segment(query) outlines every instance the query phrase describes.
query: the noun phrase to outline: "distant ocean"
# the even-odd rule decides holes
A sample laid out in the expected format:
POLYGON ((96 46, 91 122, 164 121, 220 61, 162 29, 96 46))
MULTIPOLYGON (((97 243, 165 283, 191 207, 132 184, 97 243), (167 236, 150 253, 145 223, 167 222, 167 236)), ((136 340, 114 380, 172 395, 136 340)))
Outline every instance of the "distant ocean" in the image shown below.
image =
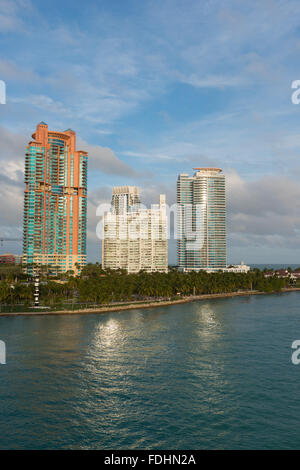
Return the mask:
POLYGON ((257 268, 261 270, 266 269, 264 268, 271 269, 276 269, 274 270, 281 269, 286 269, 290 266, 293 270, 299 268, 300 266, 300 262, 297 264, 250 264, 248 265, 252 268, 251 269, 257 268))
POLYGON ((7 365, 0 365, 0 449, 257 449, 296 449, 300 447, 300 409, 299 405, 300 367, 291 364, 291 343, 300 337, 300 292, 209 300, 161 308, 91 315, 0 318, 0 339, 7 343, 7 365))

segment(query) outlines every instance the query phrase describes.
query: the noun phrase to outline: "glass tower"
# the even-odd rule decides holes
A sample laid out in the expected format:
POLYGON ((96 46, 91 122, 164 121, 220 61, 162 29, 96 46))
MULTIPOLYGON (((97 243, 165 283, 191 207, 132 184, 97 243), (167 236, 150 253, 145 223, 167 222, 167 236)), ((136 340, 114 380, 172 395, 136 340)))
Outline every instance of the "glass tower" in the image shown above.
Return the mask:
POLYGON ((23 261, 26 273, 32 274, 43 266, 47 266, 49 271, 53 273, 60 273, 72 270, 77 274, 86 263, 86 229, 87 207, 87 151, 76 151, 76 133, 70 129, 64 132, 49 131, 46 123, 41 122, 28 145, 26 150, 25 167, 24 220, 23 261))
POLYGON ((200 270, 215 271, 226 268, 226 208, 225 185, 225 177, 221 169, 215 168, 193 168, 197 172, 191 177, 186 174, 180 174, 177 183, 177 210, 178 266, 181 271, 196 271, 200 270))

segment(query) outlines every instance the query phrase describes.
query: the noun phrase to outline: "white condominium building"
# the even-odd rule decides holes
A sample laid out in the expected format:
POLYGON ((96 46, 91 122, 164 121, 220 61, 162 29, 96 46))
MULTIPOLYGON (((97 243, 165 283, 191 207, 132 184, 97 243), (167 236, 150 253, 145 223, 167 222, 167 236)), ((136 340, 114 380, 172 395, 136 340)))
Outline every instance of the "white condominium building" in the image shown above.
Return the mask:
POLYGON ((140 202, 140 193, 139 188, 131 186, 113 187, 111 210, 105 213, 103 219, 102 264, 104 269, 125 269, 129 273, 136 273, 142 270, 149 272, 168 272, 168 267, 167 216, 166 213, 166 201, 164 195, 160 195, 159 204, 153 204, 150 209, 143 207, 140 202))
POLYGON ((226 209, 225 186, 225 178, 221 169, 215 168, 194 168, 195 172, 193 176, 186 174, 179 174, 177 185, 178 235, 178 263, 180 271, 196 271, 203 270, 214 271, 221 270, 226 267, 226 209))
POLYGON ((117 215, 126 213, 127 211, 131 210, 140 206, 140 188, 133 186, 121 186, 117 187, 114 187, 112 193, 112 199, 111 204, 113 213, 117 214, 117 215))

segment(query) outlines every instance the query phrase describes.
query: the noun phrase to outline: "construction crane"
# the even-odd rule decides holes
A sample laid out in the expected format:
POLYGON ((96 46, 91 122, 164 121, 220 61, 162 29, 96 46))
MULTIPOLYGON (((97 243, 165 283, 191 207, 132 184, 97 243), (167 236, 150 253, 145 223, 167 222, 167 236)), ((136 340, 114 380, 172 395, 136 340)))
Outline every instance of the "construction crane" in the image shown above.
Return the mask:
POLYGON ((10 242, 21 242, 22 240, 23 239, 15 238, 8 238, 0 237, 0 246, 3 247, 3 242, 9 241, 10 242))

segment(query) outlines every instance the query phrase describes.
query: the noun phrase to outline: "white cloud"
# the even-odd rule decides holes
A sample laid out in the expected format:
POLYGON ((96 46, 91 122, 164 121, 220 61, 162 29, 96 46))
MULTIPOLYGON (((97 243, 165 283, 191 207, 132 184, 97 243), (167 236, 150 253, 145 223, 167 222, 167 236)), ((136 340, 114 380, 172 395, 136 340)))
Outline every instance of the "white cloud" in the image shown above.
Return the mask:
POLYGON ((32 7, 30 0, 0 0, 0 33, 14 32, 19 31, 24 29, 24 23, 22 17, 26 9, 31 11, 32 7))
POLYGON ((96 145, 91 145, 79 138, 77 142, 77 147, 88 152, 88 166, 90 170, 97 170, 106 174, 113 175, 119 175, 131 177, 135 177, 138 175, 136 171, 124 162, 117 157, 113 151, 109 148, 96 145))
POLYGON ((128 150, 130 151, 122 151, 121 154, 126 156, 138 158, 145 158, 149 160, 156 159, 168 160, 172 160, 173 158, 168 155, 166 155, 158 153, 149 153, 134 151, 128 150))
POLYGON ((197 88, 215 88, 224 89, 222 88, 241 86, 247 83, 244 77, 236 76, 224 76, 220 75, 210 76, 206 77, 206 78, 195 75, 197 74, 193 74, 185 77, 182 75, 181 80, 182 82, 193 86, 197 88))
POLYGON ((63 115, 70 118, 72 115, 71 110, 67 109, 63 104, 63 103, 53 100, 51 97, 43 95, 30 95, 25 97, 13 97, 9 99, 10 102, 18 104, 23 104, 37 108, 41 109, 45 112, 55 113, 59 115, 63 115))
POLYGON ((36 81, 37 77, 35 73, 28 69, 23 67, 21 68, 15 63, 11 61, 7 60, 0 59, 0 75, 1 79, 8 80, 20 81, 24 82, 31 81, 36 81))
POLYGON ((24 161, 25 149, 27 142, 26 137, 21 135, 16 134, 0 126, 0 140, 1 144, 0 151, 0 162, 1 166, 0 173, 1 175, 5 176, 13 181, 17 181, 21 183, 23 181, 24 161))
POLYGON ((283 176, 278 176, 262 177, 258 180, 252 181, 247 181, 241 178, 237 173, 233 171, 227 175, 228 213, 228 221, 229 241, 231 246, 247 246, 272 247, 278 249, 282 247, 288 249, 294 248, 299 249, 300 243, 300 188, 297 181, 283 176))

